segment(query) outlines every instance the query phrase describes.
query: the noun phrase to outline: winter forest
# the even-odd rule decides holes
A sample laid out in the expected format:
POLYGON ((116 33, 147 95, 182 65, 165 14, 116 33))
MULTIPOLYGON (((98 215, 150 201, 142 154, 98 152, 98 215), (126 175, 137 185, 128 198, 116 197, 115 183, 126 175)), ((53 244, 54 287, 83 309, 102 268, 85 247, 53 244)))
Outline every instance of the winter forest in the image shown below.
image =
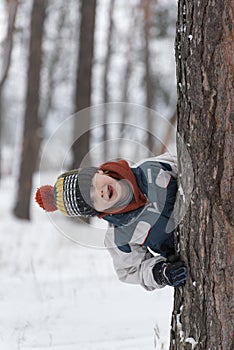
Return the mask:
POLYGON ((222 3, 217 0, 200 2, 183 0, 39 0, 0 0, 0 214, 1 218, 0 235, 0 349, 9 350, 80 350, 139 350, 184 350, 233 349, 233 250, 233 156, 233 117, 234 85, 233 66, 234 38, 234 12, 232 0, 222 3), (107 226, 104 220, 61 217, 58 213, 45 213, 35 203, 35 191, 43 184, 53 185, 61 172, 89 165, 96 166, 108 160, 126 159, 131 165, 150 156, 177 152, 179 159, 179 189, 180 217, 177 243, 188 267, 189 277, 184 288, 167 287, 150 293, 138 286, 121 283, 116 276, 111 259, 103 244, 107 226))

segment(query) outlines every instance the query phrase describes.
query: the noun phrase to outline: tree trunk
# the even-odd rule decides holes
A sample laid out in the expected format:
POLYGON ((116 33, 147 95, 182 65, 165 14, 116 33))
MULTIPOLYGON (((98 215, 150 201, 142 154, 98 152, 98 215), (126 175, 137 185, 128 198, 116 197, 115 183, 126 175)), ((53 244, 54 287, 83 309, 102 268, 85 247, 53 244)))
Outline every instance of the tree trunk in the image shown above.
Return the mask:
POLYGON ((127 103, 129 102, 130 78, 133 71, 134 70, 133 55, 135 43, 135 39, 133 34, 136 30, 138 26, 139 16, 139 5, 134 5, 132 8, 132 17, 130 25, 131 30, 128 30, 126 39, 127 45, 127 50, 125 67, 123 75, 122 90, 120 102, 121 101, 124 103, 122 107, 120 119, 120 123, 119 140, 117 148, 118 152, 117 157, 120 158, 122 153, 121 148, 122 144, 122 140, 128 133, 129 129, 127 123, 128 125, 128 107, 127 103))
POLYGON ((25 113, 21 161, 16 204, 14 210, 14 214, 19 218, 30 219, 30 201, 32 185, 32 179, 36 166, 40 142, 39 133, 39 129, 40 125, 38 115, 40 97, 39 93, 40 83, 41 59, 42 51, 43 23, 44 25, 46 0, 34 0, 33 5, 31 19, 31 31, 30 46, 27 89, 26 102, 26 109, 25 113))
MULTIPOLYGON (((149 109, 153 109, 153 92, 154 88, 153 85, 152 76, 150 48, 150 44, 151 10, 151 0, 142 0, 142 4, 144 15, 144 34, 145 46, 144 50, 145 58, 144 56, 145 69, 145 73, 146 105, 149 109)), ((152 133, 148 132, 147 135, 147 148, 150 156, 151 153, 155 151, 155 144, 154 139, 152 133)), ((151 111, 148 109, 147 124, 147 130, 153 131, 154 129, 153 120, 150 116, 151 111)))
MULTIPOLYGON (((77 69, 75 103, 76 113, 91 106, 91 96, 92 88, 91 90, 92 68, 93 62, 94 40, 95 20, 96 4, 96 0, 89 1, 85 0, 81 0, 81 23, 80 30, 79 49, 77 69)), ((80 129, 80 123, 82 123, 87 131, 75 141, 72 148, 73 152, 73 163, 72 168, 78 168, 86 156, 89 150, 90 128, 90 115, 89 110, 82 114, 82 115, 78 113, 75 122, 74 128, 78 130, 80 129)))
POLYGON ((1 59, 1 67, 0 74, 1 72, 0 81, 0 179, 2 174, 1 159, 1 152, 3 140, 2 141, 3 129, 3 115, 2 117, 3 111, 3 91, 5 82, 7 78, 10 66, 12 53, 13 43, 13 37, 15 29, 15 23, 18 5, 18 0, 11 0, 8 4, 8 24, 6 37, 4 41, 4 52, 1 59))
POLYGON ((108 141, 107 143, 109 137, 108 136, 108 119, 109 109, 107 104, 109 101, 110 90, 110 86, 108 81, 108 77, 110 72, 111 58, 112 53, 113 31, 114 24, 113 17, 115 6, 116 5, 115 0, 111 0, 109 6, 108 17, 109 23, 108 27, 107 44, 107 51, 106 56, 104 62, 104 66, 103 87, 103 103, 105 103, 105 105, 103 109, 103 142, 104 140, 103 147, 103 162, 109 161, 108 160, 108 141))
MULTIPOLYGON (((181 254, 188 267, 189 277, 184 288, 176 289, 175 294, 175 300, 172 318, 172 327, 170 349, 177 350, 187 349, 212 350, 234 350, 234 329, 233 266, 234 198, 233 194, 234 154, 234 111, 233 107, 234 95, 234 65, 233 61, 234 43, 234 13, 233 0, 193 1, 179 0, 179 6, 176 41, 177 74, 178 86, 178 131, 184 143, 188 147, 192 162, 194 174, 194 189, 189 209, 180 227, 180 242, 181 254)), ((182 152, 179 145, 178 150, 180 169, 184 169, 182 173, 182 179, 186 177, 187 171, 182 152)))
POLYGON ((1 67, 0 86, 1 90, 3 86, 7 77, 8 72, 10 67, 12 50, 13 46, 13 36, 15 28, 15 23, 18 5, 18 0, 10 0, 8 6, 8 25, 6 37, 4 41, 4 54, 1 61, 1 67))

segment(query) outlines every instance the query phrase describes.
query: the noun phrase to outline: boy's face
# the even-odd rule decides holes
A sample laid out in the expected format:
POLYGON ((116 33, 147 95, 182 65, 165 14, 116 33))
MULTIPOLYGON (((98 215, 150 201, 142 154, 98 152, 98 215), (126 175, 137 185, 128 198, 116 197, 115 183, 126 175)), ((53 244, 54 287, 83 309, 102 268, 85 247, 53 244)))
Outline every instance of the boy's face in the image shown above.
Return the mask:
POLYGON ((123 185, 122 187, 120 182, 109 176, 105 174, 100 169, 94 176, 92 181, 92 185, 90 191, 90 196, 94 209, 100 212, 106 211, 113 206, 122 199, 125 195, 125 191, 123 185))

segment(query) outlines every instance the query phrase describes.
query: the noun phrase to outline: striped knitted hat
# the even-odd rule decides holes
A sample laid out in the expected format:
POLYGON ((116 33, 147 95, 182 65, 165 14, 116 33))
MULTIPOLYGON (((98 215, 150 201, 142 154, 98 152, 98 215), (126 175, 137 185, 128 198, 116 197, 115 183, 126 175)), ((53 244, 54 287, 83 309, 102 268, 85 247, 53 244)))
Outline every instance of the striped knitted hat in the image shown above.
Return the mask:
POLYGON ((86 168, 74 170, 64 173, 58 177, 54 187, 48 185, 38 188, 35 199, 38 204, 45 210, 49 212, 54 211, 58 209, 64 214, 70 216, 80 216, 87 217, 96 216, 99 214, 92 206, 90 198, 90 190, 93 177, 99 168, 93 167, 88 167, 86 168))

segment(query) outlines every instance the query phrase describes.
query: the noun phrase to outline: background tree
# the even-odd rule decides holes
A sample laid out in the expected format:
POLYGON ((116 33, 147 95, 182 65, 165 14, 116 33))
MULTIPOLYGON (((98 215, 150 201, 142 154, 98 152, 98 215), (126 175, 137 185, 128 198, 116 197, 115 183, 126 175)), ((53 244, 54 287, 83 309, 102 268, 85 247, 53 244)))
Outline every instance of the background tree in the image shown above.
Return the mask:
MULTIPOLYGON (((191 156, 194 174, 194 187, 191 204, 185 218, 180 226, 180 243, 181 253, 188 267, 189 275, 185 288, 175 290, 175 303, 172 317, 171 350, 195 349, 204 350, 210 349, 229 350, 234 349, 233 276, 233 265, 234 247, 233 243, 234 221, 233 183, 234 167, 234 111, 233 107, 234 95, 234 65, 233 61, 234 43, 234 9, 232 0, 222 1, 195 1, 179 0, 176 42, 177 75, 178 87, 178 130, 184 143, 188 147, 191 156)), ((183 149, 179 148, 179 157, 182 179, 186 179, 189 170, 184 158, 183 149)))
POLYGON ((41 65, 42 47, 43 27, 45 16, 46 0, 34 0, 33 3, 31 18, 31 32, 29 54, 28 73, 26 103, 26 107, 24 121, 24 126, 22 142, 22 151, 20 168, 18 186, 18 190, 14 213, 19 218, 30 219, 30 201, 32 186, 32 177, 36 167, 40 143, 40 125, 38 113, 40 100, 40 79, 41 65))
POLYGON ((3 102, 2 104, 4 84, 7 78, 10 66, 12 53, 13 43, 13 36, 15 28, 15 23, 18 5, 18 0, 10 0, 7 7, 8 11, 8 21, 7 32, 6 37, 4 41, 4 51, 1 60, 1 66, 0 87, 0 178, 1 176, 1 154, 2 134, 2 112, 3 102))
MULTIPOLYGON (((40 118, 42 120, 45 122, 53 108, 54 101, 54 95, 56 92, 56 87, 60 87, 64 79, 63 76, 64 69, 62 65, 59 61, 63 60, 64 64, 69 66, 70 62, 67 62, 65 58, 69 54, 63 42, 64 38, 62 37, 64 36, 63 32, 65 25, 74 25, 71 23, 66 23, 66 17, 69 12, 69 8, 67 3, 65 7, 60 4, 57 10, 54 3, 50 2, 47 12, 47 23, 44 24, 44 29, 43 46, 46 48, 43 52, 43 63, 41 71, 47 77, 43 81, 41 85, 41 95, 40 118), (52 24, 56 27, 52 31, 50 27, 52 24), (57 15, 55 20, 50 18, 54 15, 57 15), (51 31, 53 34, 52 36, 51 31)), ((69 75, 66 70, 66 78, 67 80, 69 75)), ((69 40, 66 38, 68 42, 69 40)))
MULTIPOLYGON (((79 49, 76 80, 75 105, 75 113, 91 106, 92 78, 93 53, 94 49, 95 14, 96 12, 96 0, 89 1, 81 0, 81 21, 80 28, 79 49)), ((87 131, 74 143, 72 148, 73 154, 73 161, 72 168, 78 168, 89 151, 90 127, 90 113, 87 111, 84 118, 77 117, 75 121, 74 129, 80 130, 81 126, 81 122, 87 131)))
MULTIPOLYGON (((144 48, 145 78, 146 103, 144 104, 150 109, 152 109, 155 102, 154 100, 153 91, 152 70, 151 65, 152 60, 151 57, 150 43, 151 25, 152 21, 151 20, 152 13, 151 12, 151 0, 143 0, 141 5, 143 9, 144 17, 144 29, 143 27, 145 47, 144 48)), ((148 132, 147 137, 147 147, 150 153, 155 149, 154 144, 154 139, 152 134, 148 132)), ((153 130, 154 126, 151 118, 147 115, 147 130, 153 130)))
MULTIPOLYGON (((115 0, 111 0, 109 5, 108 18, 109 23, 108 24, 108 31, 106 43, 107 48, 105 57, 104 62, 103 86, 103 102, 106 104, 109 102, 110 98, 109 94, 110 84, 108 80, 108 75, 109 77, 111 59, 112 51, 113 29, 114 25, 113 17, 114 11, 116 5, 116 1, 115 0)), ((108 105, 104 106, 103 117, 103 139, 104 143, 103 150, 103 162, 107 161, 108 159, 108 142, 104 142, 108 140, 108 115, 109 111, 108 109, 108 105)))

